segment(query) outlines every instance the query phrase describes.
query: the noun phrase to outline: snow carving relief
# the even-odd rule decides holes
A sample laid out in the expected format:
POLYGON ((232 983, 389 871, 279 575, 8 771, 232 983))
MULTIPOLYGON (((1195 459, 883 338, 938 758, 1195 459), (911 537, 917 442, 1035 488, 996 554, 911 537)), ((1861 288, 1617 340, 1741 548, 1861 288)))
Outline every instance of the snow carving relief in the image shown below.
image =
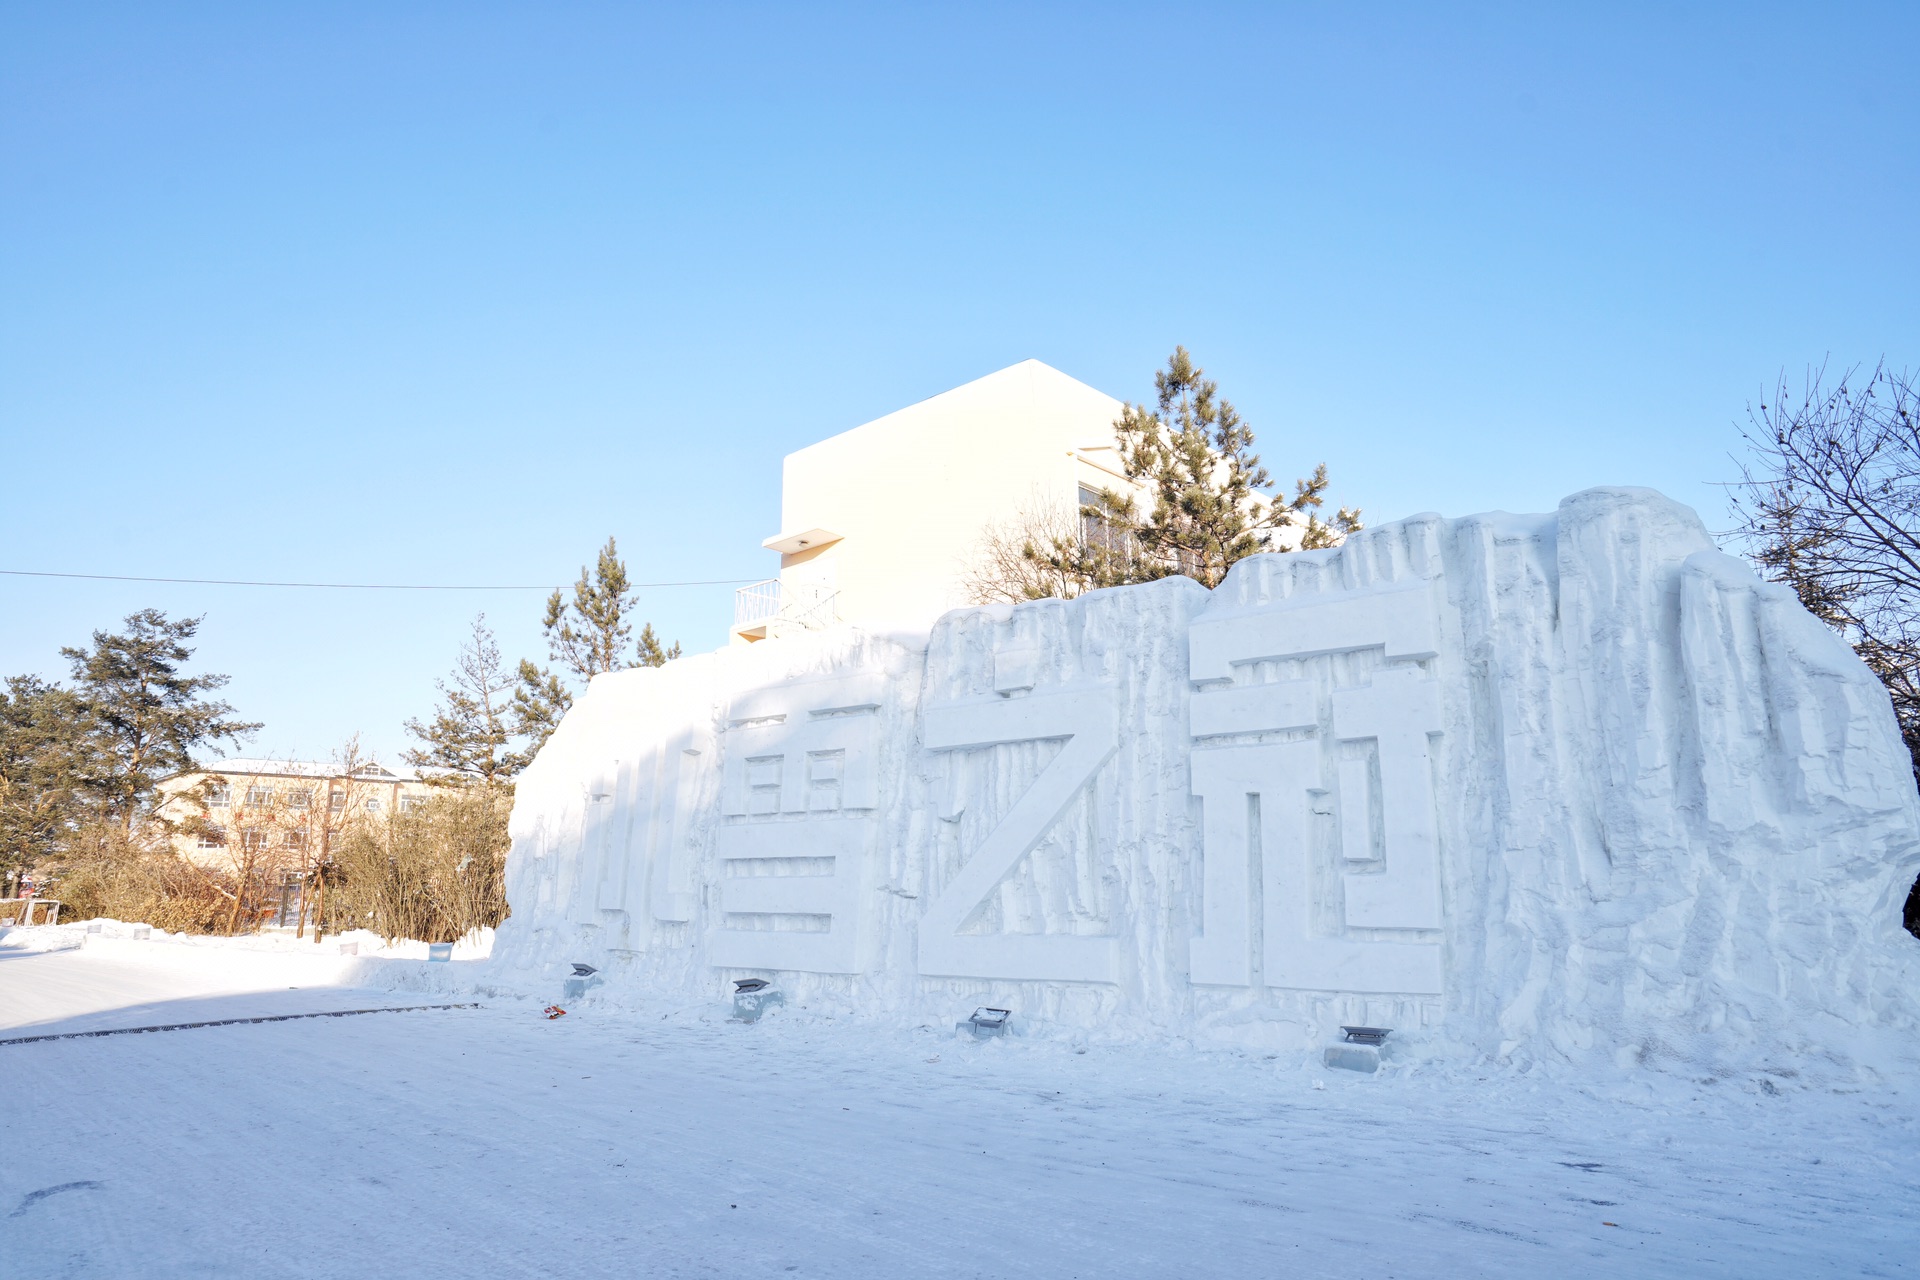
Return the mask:
POLYGON ((1441 993, 1439 859, 1430 738, 1442 732, 1438 686, 1428 668, 1438 655, 1437 622, 1427 583, 1331 594, 1196 619, 1190 630, 1192 789, 1202 808, 1202 933, 1190 944, 1190 980, 1196 984, 1271 987, 1333 992, 1432 995, 1441 993))
POLYGON ((1113 687, 1095 683, 1033 693, 1033 656, 1018 653, 996 663, 996 694, 985 699, 927 707, 923 714, 923 742, 930 751, 952 751, 1028 741, 1065 739, 1063 746, 928 905, 919 925, 918 962, 922 974, 1006 979, 1112 982, 1118 943, 1113 937, 1033 934, 967 934, 962 928, 991 891, 1037 846, 1119 746, 1113 687))
POLYGON ((712 758, 713 749, 708 734, 688 728, 663 748, 657 760, 650 829, 653 844, 649 851, 651 915, 662 923, 684 923, 692 920, 693 908, 691 831, 698 801, 698 785, 702 763, 712 758))
POLYGON ((1555 514, 1416 519, 1359 532, 1337 548, 1247 558, 1212 592, 1185 578, 946 615, 926 637, 843 626, 596 677, 517 787, 498 962, 535 975, 586 961, 617 982, 711 1001, 746 973, 780 980, 793 1001, 940 1018, 982 1003, 1121 1035, 1218 1034, 1260 1044, 1315 1039, 1342 1020, 1431 1029, 1483 1053, 1617 1054, 1636 1045, 1699 1046, 1712 1061, 1735 1038, 1782 1058, 1802 1054, 1813 1018, 1912 1028, 1920 959, 1897 911, 1920 868, 1920 800, 1883 686, 1794 596, 1721 555, 1694 514, 1647 491, 1608 489, 1572 496, 1555 514))
POLYGON ((570 897, 572 922, 597 926, 602 923, 599 912, 603 905, 619 910, 626 906, 623 891, 630 853, 628 834, 631 813, 632 761, 615 759, 590 778, 584 788, 579 860, 576 869, 581 883, 570 897))
POLYGON ((833 973, 858 972, 862 897, 868 859, 875 837, 879 787, 876 754, 884 686, 881 676, 863 674, 774 685, 738 697, 728 710, 722 786, 722 821, 716 833, 720 915, 710 940, 712 962, 717 966, 833 973))
MULTIPOLYGON (((1418 582, 1207 611, 1181 619, 1188 650, 1187 790, 1199 803, 1199 935, 1188 944, 1188 982, 1204 985, 1412 995, 1440 992, 1440 865, 1432 744, 1442 725, 1436 676, 1437 621, 1430 583, 1418 582)), ((592 768, 583 782, 578 857, 561 872, 572 924, 620 927, 632 948, 690 945, 689 935, 633 927, 698 923, 715 968, 846 974, 863 972, 863 939, 880 928, 881 786, 900 751, 881 742, 888 676, 865 670, 793 680, 735 693, 715 720, 661 700, 630 703, 628 726, 659 725, 658 736, 592 768)), ((918 745, 947 759, 945 791, 931 801, 950 828, 951 874, 935 872, 914 928, 914 971, 932 977, 1115 984, 1129 931, 1103 928, 1093 899, 1073 899, 1080 923, 1067 931, 1012 909, 1018 883, 1121 746, 1119 686, 1107 680, 1045 681, 1057 660, 1041 649, 1007 646, 991 653, 991 693, 922 707, 918 745), (993 748, 1044 744, 1031 780, 996 798, 1005 810, 962 824, 970 787, 991 776, 993 748)), ((1067 837, 1083 876, 1106 877, 1115 851, 1092 826, 1067 837)))
POLYGON ((697 810, 700 762, 711 757, 711 746, 699 731, 689 728, 630 757, 611 761, 591 777, 585 789, 581 839, 580 886, 572 897, 575 923, 606 924, 606 912, 625 912, 631 919, 647 913, 660 922, 686 922, 693 916, 691 825, 697 810))

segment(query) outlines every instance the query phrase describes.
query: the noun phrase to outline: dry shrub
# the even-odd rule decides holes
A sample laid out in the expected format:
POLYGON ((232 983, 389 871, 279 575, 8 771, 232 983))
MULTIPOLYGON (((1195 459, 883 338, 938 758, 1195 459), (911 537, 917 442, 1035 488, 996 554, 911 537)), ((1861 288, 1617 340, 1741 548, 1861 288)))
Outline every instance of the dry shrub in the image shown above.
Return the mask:
POLYGON ((510 797, 504 790, 478 786, 444 791, 411 811, 394 813, 383 821, 362 823, 343 835, 334 846, 327 888, 326 927, 330 933, 354 928, 370 928, 390 940, 404 938, 434 942, 453 942, 477 929, 497 925, 508 914, 503 882, 510 797))
MULTIPOLYGON (((504 790, 475 787, 447 790, 413 810, 354 824, 335 838, 325 877, 324 922, 327 933, 369 927, 391 940, 455 941, 477 929, 497 925, 507 914, 504 879, 510 794, 504 790)), ((63 902, 62 919, 114 918, 197 935, 254 932, 276 914, 278 866, 262 864, 243 878, 233 870, 200 866, 174 852, 160 827, 147 834, 106 826, 80 832, 60 863, 43 868, 47 896, 63 902)))
MULTIPOLYGON (((147 844, 112 827, 82 832, 65 858, 50 870, 46 895, 62 902, 62 919, 81 920, 100 917, 148 924, 168 931, 201 934, 226 934, 234 916, 234 884, 232 876, 193 864, 162 844, 147 844)), ((260 909, 247 903, 237 923, 238 932, 251 932, 260 925, 260 909)))

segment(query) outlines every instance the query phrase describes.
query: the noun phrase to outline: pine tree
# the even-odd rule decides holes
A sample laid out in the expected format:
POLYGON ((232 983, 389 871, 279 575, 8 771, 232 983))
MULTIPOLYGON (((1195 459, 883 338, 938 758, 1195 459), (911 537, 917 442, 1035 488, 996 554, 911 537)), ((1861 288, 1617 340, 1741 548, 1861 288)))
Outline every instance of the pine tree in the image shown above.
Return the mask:
POLYGON ((0 881, 56 853, 84 814, 82 787, 97 770, 85 705, 71 691, 31 675, 10 677, 0 695, 0 881))
POLYGON ((403 751, 405 763, 428 772, 429 782, 475 782, 491 788, 506 787, 524 762, 509 750, 509 722, 516 679, 503 668, 501 654, 482 613, 472 621, 470 637, 462 646, 450 681, 436 682, 440 697, 432 722, 406 721, 406 730, 424 746, 403 751))
MULTIPOLYGON (((583 566, 569 602, 558 589, 548 598, 542 624, 549 648, 549 659, 583 684, 598 674, 641 666, 657 667, 682 654, 679 643, 664 647, 648 622, 635 644, 632 637, 633 591, 614 539, 610 536, 591 570, 583 566)), ((566 680, 551 670, 522 659, 512 702, 514 731, 528 741, 518 759, 528 763, 547 741, 572 703, 573 692, 566 680)))
POLYGON ((1129 404, 1114 425, 1125 474, 1146 488, 1153 507, 1144 513, 1133 495, 1106 490, 1081 512, 1094 534, 1031 547, 1027 559, 1092 588, 1185 574, 1210 589, 1218 586, 1234 563, 1256 553, 1330 547, 1361 527, 1359 510, 1341 507, 1330 523, 1318 518, 1329 482, 1324 464, 1297 484, 1290 500, 1267 493, 1271 478, 1253 449, 1254 433, 1182 347, 1176 347, 1165 370, 1155 374, 1158 408, 1129 404))
POLYGON ((515 757, 517 767, 524 768, 547 742, 572 704, 572 695, 566 684, 551 672, 523 658, 518 664, 517 683, 512 699, 512 710, 515 735, 525 738, 526 745, 515 757))
POLYGON ((663 667, 668 661, 681 657, 681 647, 677 641, 667 648, 662 646, 651 625, 646 623, 636 645, 637 661, 635 665, 653 668, 663 667))
POLYGON ((236 741, 262 726, 233 719, 233 706, 202 696, 227 685, 229 677, 215 674, 188 676, 181 671, 194 652, 187 642, 195 637, 201 618, 171 620, 161 611, 149 608, 126 617, 124 633, 93 632, 91 650, 63 647, 60 653, 71 662, 75 690, 87 713, 97 754, 96 766, 82 788, 102 817, 117 821, 130 832, 136 811, 161 779, 194 768, 194 752, 221 741, 236 741))
POLYGON ((595 675, 633 665, 624 658, 631 633, 632 593, 624 564, 618 557, 615 540, 610 536, 591 573, 583 566, 570 604, 564 603, 562 592, 556 589, 548 600, 542 626, 548 641, 550 656, 585 681, 595 675))

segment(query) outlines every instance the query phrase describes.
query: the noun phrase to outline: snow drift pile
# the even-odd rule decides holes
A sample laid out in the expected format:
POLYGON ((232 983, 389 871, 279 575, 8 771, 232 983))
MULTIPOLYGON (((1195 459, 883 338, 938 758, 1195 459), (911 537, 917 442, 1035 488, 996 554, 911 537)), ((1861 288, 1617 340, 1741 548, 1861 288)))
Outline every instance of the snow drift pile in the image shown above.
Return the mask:
POLYGON ((1389 1026, 1435 1050, 1569 1061, 1871 1059, 1870 1042, 1915 1028, 1920 946, 1899 927, 1900 904, 1920 865, 1914 780, 1883 689, 1853 654, 1792 597, 1717 551, 1693 512, 1645 489, 1590 489, 1546 516, 1419 517, 1359 534, 1337 550, 1251 558, 1212 594, 1187 579, 943 616, 928 636, 887 636, 843 628, 596 678, 520 785, 497 965, 546 976, 575 961, 599 966, 606 989, 720 999, 733 978, 773 977, 794 1001, 942 1019, 981 1003, 1013 1008, 1025 1023, 1128 1036, 1204 1036, 1279 1047, 1311 1045, 1340 1021, 1389 1026))

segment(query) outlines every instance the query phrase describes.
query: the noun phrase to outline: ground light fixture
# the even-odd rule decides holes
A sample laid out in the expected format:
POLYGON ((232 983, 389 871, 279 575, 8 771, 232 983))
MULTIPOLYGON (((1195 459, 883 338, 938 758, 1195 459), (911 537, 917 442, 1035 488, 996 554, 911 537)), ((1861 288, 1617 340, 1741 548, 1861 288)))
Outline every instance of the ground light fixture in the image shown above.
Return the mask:
POLYGON ((1327 1047, 1323 1056, 1323 1062, 1327 1067, 1370 1074, 1378 1070, 1380 1062, 1380 1047, 1391 1033, 1391 1028, 1342 1025, 1344 1042, 1327 1047))
POLYGON ((733 1007, 733 1020, 748 1023, 756 1022, 768 1008, 784 1004, 784 995, 766 979, 760 978, 735 979, 732 999, 733 1007))
POLYGON ((976 1039, 1003 1036, 1007 1034, 1010 1027, 1011 1011, 1003 1008, 980 1007, 966 1020, 956 1024, 956 1031, 969 1031, 976 1039))
POLYGON ((583 997, 590 986, 599 985, 600 980, 595 977, 598 971, 593 965, 572 961, 572 974, 564 981, 563 998, 578 999, 583 997))

